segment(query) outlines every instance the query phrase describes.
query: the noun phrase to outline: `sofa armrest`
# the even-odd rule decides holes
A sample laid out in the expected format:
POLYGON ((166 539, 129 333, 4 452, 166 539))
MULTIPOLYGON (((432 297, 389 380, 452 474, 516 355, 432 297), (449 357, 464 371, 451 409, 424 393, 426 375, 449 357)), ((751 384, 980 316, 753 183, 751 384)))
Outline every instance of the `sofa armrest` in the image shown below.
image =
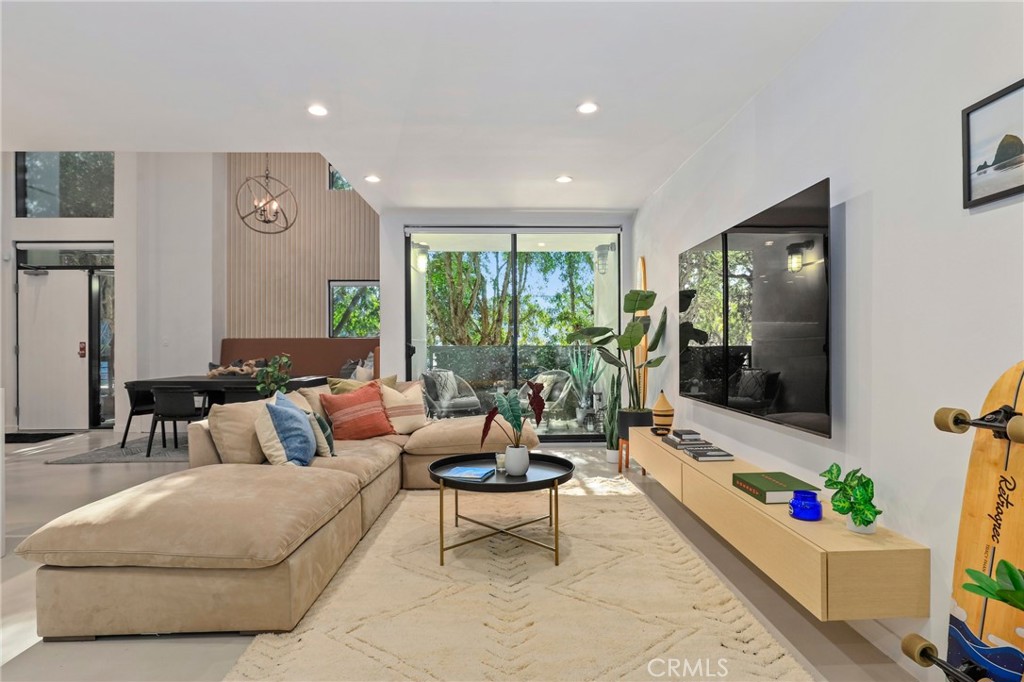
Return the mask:
POLYGON ((222 463, 211 435, 208 420, 192 422, 188 428, 189 467, 194 468, 207 465, 222 463))

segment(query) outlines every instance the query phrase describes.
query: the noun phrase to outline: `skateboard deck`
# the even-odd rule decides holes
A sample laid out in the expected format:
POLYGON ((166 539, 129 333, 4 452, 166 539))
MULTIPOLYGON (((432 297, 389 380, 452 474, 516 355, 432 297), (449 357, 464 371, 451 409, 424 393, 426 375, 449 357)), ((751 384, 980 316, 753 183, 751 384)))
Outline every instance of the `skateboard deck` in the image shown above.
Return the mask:
POLYGON ((1024 446, 1020 432, 1024 418, 1013 416, 1024 411, 1024 361, 1002 374, 985 398, 980 417, 972 420, 964 410, 940 409, 935 416, 936 427, 962 434, 975 428, 965 484, 954 565, 952 598, 948 635, 947 661, 952 667, 973 671, 972 679, 988 678, 996 682, 1021 682, 1024 671, 1024 611, 1003 600, 1007 595, 987 597, 965 588, 966 583, 984 582, 984 576, 996 581, 1007 578, 1005 561, 1024 571, 1024 446), (969 575, 967 569, 980 572, 983 576, 969 575), (972 664, 985 672, 974 670, 972 664))

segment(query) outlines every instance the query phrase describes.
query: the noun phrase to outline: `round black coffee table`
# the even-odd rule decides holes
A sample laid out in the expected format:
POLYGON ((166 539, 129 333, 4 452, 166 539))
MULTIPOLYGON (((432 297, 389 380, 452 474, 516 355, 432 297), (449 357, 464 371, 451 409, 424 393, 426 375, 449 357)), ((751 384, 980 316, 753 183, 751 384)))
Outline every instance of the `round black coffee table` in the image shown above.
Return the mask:
POLYGON ((445 551, 501 534, 508 535, 554 552, 555 566, 559 564, 558 486, 571 480, 574 474, 574 466, 571 461, 557 456, 531 452, 529 468, 524 476, 510 476, 506 473, 497 472, 481 482, 452 477, 448 474, 455 467, 495 467, 495 455, 458 455, 442 458, 431 464, 428 469, 430 478, 439 484, 439 517, 440 563, 443 567, 445 551), (499 527, 459 514, 459 491, 490 493, 509 493, 542 490, 549 491, 549 511, 547 515, 516 523, 506 527, 499 527), (444 498, 447 487, 455 490, 455 525, 464 520, 488 528, 493 532, 446 546, 444 542, 444 498), (554 545, 548 545, 514 532, 517 528, 548 519, 554 534, 554 545))

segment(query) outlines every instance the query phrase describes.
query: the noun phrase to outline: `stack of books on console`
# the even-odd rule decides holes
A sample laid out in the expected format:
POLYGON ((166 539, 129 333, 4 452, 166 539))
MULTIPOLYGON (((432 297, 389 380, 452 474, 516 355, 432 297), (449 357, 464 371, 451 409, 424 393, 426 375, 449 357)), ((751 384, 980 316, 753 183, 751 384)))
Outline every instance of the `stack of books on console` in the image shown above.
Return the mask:
POLYGON ((732 455, 711 443, 701 438, 698 432, 685 429, 677 429, 663 437, 662 441, 675 449, 683 452, 697 461, 733 461, 732 455))

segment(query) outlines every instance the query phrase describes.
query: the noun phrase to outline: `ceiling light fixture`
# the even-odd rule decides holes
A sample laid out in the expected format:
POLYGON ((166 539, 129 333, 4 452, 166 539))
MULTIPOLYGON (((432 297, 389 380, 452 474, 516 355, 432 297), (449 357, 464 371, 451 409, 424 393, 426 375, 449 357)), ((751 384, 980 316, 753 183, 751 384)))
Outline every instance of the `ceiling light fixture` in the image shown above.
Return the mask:
POLYGON ((307 109, 308 113, 315 116, 322 117, 327 115, 328 111, 323 105, 317 104, 311 104, 307 109))
POLYGON ((578 113, 585 114, 592 114, 598 111, 599 108, 597 104, 591 101, 581 103, 576 109, 578 113))
POLYGON ((546 245, 546 243, 544 242, 538 242, 538 247, 545 247, 546 245))
POLYGON ((371 174, 372 175, 365 176, 364 179, 366 182, 373 183, 378 183, 382 180, 378 176, 371 174))
POLYGON ((291 189, 281 181, 269 174, 269 152, 265 157, 265 173, 261 176, 248 176, 236 193, 236 211, 245 226, 254 231, 263 234, 278 234, 286 231, 294 225, 297 217, 298 207, 297 199, 291 189))
POLYGON ((557 177, 556 176, 555 181, 563 184, 570 183, 574 180, 571 176, 565 175, 561 175, 557 177))

